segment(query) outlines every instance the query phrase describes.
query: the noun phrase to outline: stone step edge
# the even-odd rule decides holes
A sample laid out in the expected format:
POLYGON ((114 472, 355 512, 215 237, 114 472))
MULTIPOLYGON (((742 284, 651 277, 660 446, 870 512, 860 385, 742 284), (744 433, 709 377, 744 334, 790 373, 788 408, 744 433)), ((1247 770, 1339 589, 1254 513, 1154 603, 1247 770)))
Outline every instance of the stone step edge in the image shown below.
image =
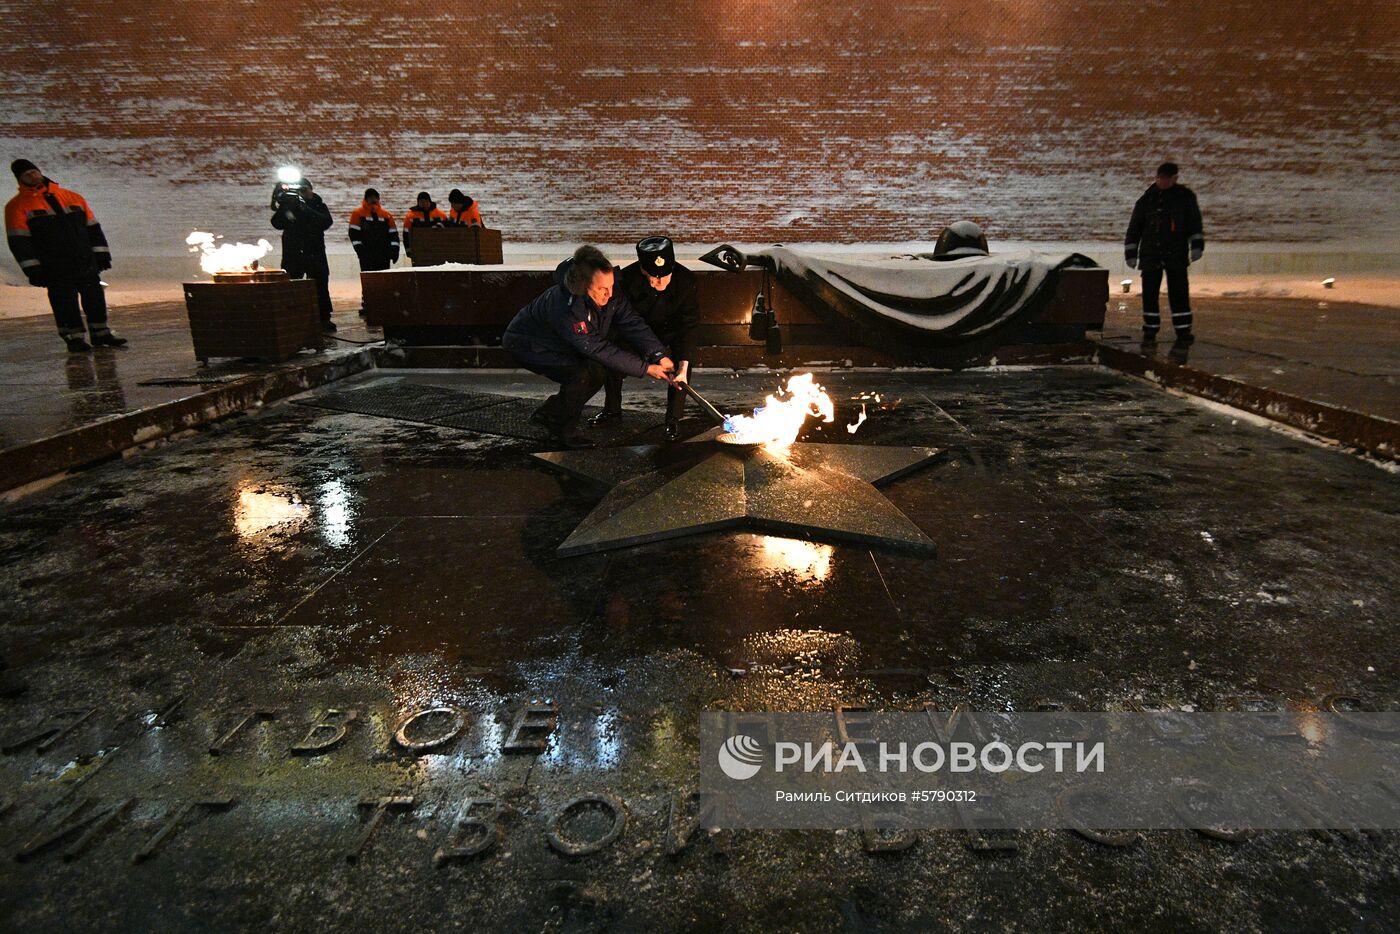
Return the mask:
POLYGON ((1400 422, 1242 382, 1235 379, 1134 352, 1099 342, 1094 354, 1094 362, 1110 369, 1217 403, 1223 404, 1289 427, 1363 451, 1379 459, 1400 462, 1400 422))
POLYGON ((7 500, 57 481, 69 473, 119 456, 124 452, 215 421, 261 407, 299 393, 372 369, 374 364, 370 347, 310 363, 246 376, 187 396, 122 414, 0 450, 0 492, 7 500))

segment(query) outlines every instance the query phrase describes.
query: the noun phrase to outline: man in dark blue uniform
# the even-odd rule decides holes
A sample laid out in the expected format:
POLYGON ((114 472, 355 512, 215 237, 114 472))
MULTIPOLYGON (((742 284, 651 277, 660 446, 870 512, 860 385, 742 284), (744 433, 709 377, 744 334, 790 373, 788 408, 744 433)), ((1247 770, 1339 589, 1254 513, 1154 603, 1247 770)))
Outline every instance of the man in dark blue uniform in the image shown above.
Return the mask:
POLYGON ((593 442, 577 433, 578 420, 586 403, 604 384, 608 370, 667 381, 675 368, 664 346, 621 293, 614 291, 615 267, 595 246, 584 245, 555 269, 555 285, 517 312, 503 335, 502 344, 522 366, 559 384, 560 389, 535 412, 531 421, 546 428, 552 443, 570 449, 593 447, 593 442), (613 336, 625 342, 632 350, 625 349, 610 341, 613 336))
POLYGON ((1175 338, 1179 344, 1190 344, 1193 338, 1187 266, 1202 258, 1205 245, 1201 213, 1194 192, 1177 183, 1178 167, 1174 162, 1165 162, 1158 168, 1155 183, 1136 201, 1125 238, 1125 259, 1128 267, 1141 269, 1143 341, 1155 341, 1160 325, 1159 293, 1164 271, 1167 279, 1169 301, 1175 338))
MULTIPOLYGON (((677 368, 676 381, 669 387, 665 432, 667 440, 677 440, 679 433, 679 423, 684 413, 685 393, 679 384, 687 379, 689 363, 692 357, 695 331, 700 317, 696 274, 675 261, 674 245, 667 236, 652 236, 637 243, 638 261, 621 270, 619 287, 632 306, 666 347, 677 368)), ((620 417, 623 373, 611 370, 607 375, 604 410, 592 420, 596 424, 620 417)))

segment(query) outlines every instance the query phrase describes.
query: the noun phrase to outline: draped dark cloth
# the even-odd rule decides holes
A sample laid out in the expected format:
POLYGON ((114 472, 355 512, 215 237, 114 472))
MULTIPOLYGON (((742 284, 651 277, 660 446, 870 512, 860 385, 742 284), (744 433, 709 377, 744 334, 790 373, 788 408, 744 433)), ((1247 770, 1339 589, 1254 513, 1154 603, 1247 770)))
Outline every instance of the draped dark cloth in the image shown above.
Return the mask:
POLYGON ((878 344, 888 345, 906 339, 919 345, 948 344, 984 337, 1033 316, 1054 293, 1059 271, 1066 268, 1092 268, 1098 265, 1083 254, 1045 254, 1034 251, 934 260, 930 254, 871 259, 815 254, 779 247, 748 255, 751 261, 764 256, 771 262, 780 283, 824 314, 832 314, 878 344))

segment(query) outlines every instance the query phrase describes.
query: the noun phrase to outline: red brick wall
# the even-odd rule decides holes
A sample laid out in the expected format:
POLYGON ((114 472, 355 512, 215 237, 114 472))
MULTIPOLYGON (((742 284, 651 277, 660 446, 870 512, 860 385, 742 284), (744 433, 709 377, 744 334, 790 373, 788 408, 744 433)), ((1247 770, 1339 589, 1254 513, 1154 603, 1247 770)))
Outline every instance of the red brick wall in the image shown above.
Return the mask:
POLYGON ((178 228, 258 225, 273 166, 295 160, 343 217, 371 183, 400 211, 419 187, 465 187, 509 240, 627 240, 659 229, 685 240, 859 241, 931 238, 945 222, 970 215, 1001 238, 1118 239, 1132 201, 1162 157, 1176 158, 1201 200, 1213 239, 1256 240, 1399 236, 1400 4, 1341 0, 1299 2, 1045 0, 857 4, 728 0, 668 3, 424 1, 391 3, 86 0, 74 3, 4 1, 0 59, 7 158, 33 151, 103 188, 124 213, 150 199, 148 223, 178 228))

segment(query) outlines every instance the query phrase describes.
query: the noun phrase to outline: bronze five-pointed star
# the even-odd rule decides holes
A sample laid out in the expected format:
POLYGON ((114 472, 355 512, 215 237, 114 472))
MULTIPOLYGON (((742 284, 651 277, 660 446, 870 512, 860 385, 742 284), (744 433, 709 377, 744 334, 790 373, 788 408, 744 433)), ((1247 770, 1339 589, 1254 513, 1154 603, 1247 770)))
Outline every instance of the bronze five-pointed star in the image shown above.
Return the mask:
POLYGON ((793 538, 894 547, 931 555, 936 544, 875 488, 926 466, 938 452, 933 448, 795 443, 785 450, 747 449, 723 444, 705 435, 684 444, 541 453, 533 455, 562 472, 606 485, 611 490, 557 550, 562 556, 580 555, 716 530, 747 529, 793 538))

